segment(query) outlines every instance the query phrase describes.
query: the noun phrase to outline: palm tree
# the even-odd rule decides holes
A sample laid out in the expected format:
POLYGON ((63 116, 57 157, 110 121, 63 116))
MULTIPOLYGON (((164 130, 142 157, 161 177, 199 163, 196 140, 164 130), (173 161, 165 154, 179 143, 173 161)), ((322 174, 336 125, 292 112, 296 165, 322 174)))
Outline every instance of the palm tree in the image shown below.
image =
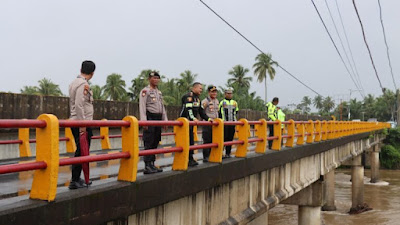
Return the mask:
POLYGON ((318 96, 315 96, 313 100, 313 105, 319 110, 317 111, 321 111, 323 107, 323 97, 320 95, 316 95, 318 96))
POLYGON ((326 114, 330 114, 329 113, 335 106, 335 104, 333 100, 329 95, 328 97, 326 97, 323 101, 323 110, 326 114))
POLYGON ((91 89, 93 93, 93 98, 96 100, 104 100, 104 97, 102 88, 98 85, 93 85, 92 84, 91 89))
POLYGON ((198 76, 197 74, 193 74, 190 70, 185 70, 184 72, 180 74, 180 78, 181 77, 178 81, 178 83, 177 83, 181 91, 185 92, 189 91, 192 85, 195 81, 196 77, 198 76))
POLYGON ((37 87, 35 86, 24 86, 23 89, 20 90, 21 94, 35 95, 40 94, 37 92, 39 92, 37 87))
POLYGON ((246 73, 250 72, 249 71, 249 69, 245 68, 244 67, 240 65, 235 65, 228 73, 228 74, 233 76, 233 78, 228 79, 228 81, 227 82, 229 86, 233 85, 241 87, 250 87, 250 83, 252 80, 252 78, 250 77, 246 77, 246 73))
POLYGON ((302 106, 302 109, 303 113, 307 113, 306 114, 310 112, 311 109, 310 109, 309 105, 311 105, 312 101, 310 97, 306 96, 304 96, 300 105, 302 106))
POLYGON ((265 102, 267 102, 267 72, 272 82, 276 74, 276 72, 274 66, 278 66, 277 62, 272 60, 272 58, 271 54, 260 53, 256 58, 255 57, 256 62, 253 66, 254 71, 254 75, 257 76, 257 81, 261 83, 262 82, 264 81, 265 87, 265 102))
POLYGON ((38 81, 39 85, 37 88, 38 92, 38 94, 43 95, 57 96, 61 96, 63 95, 59 87, 59 85, 54 84, 50 79, 44 78, 38 81))
POLYGON ((120 79, 123 77, 121 75, 113 73, 107 77, 106 84, 107 85, 103 86, 104 96, 107 100, 109 98, 112 100, 117 101, 115 100, 120 100, 126 95, 126 91, 125 88, 126 84, 124 80, 120 79))

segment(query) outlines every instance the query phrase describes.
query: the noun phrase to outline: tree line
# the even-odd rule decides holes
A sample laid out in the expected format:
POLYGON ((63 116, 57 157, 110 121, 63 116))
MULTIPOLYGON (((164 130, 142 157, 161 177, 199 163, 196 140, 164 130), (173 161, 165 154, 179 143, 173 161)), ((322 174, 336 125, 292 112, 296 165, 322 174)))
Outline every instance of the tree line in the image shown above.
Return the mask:
POLYGON ((333 115, 339 120, 358 120, 365 121, 371 118, 375 118, 379 121, 394 121, 397 116, 397 98, 398 94, 388 89, 382 95, 375 97, 369 93, 363 100, 358 100, 355 98, 348 101, 343 101, 335 104, 334 100, 330 97, 315 96, 313 99, 308 96, 304 96, 301 102, 297 104, 294 110, 287 108, 283 109, 285 113, 318 115, 329 116, 333 115), (311 106, 314 106, 318 110, 315 112, 311 112, 311 106))
MULTIPOLYGON (((344 101, 338 104, 329 96, 325 97, 319 96, 312 98, 308 96, 304 96, 299 104, 294 104, 294 108, 287 107, 283 107, 283 111, 287 114, 307 114, 327 116, 333 115, 342 120, 355 119, 366 120, 370 118, 376 118, 380 121, 386 121, 395 119, 396 109, 396 93, 387 89, 383 95, 375 97, 370 94, 360 101, 356 99, 352 99, 348 102, 344 101), (312 105, 317 111, 311 112, 312 105)), ((250 69, 246 68, 239 64, 234 66, 227 72, 229 76, 224 87, 218 86, 218 99, 223 99, 225 88, 233 88, 234 92, 234 99, 238 102, 240 109, 265 110, 267 84, 267 77, 272 81, 277 73, 275 69, 279 63, 273 60, 271 54, 264 54, 262 53, 256 56, 253 68, 253 74, 257 81, 265 84, 265 95, 263 99, 254 92, 250 92, 250 84, 253 80, 253 76, 249 76, 250 69)), ((148 85, 148 74, 152 71, 157 71, 160 75, 161 73, 156 69, 144 69, 136 77, 132 79, 130 85, 124 80, 120 74, 113 73, 107 76, 106 82, 103 86, 97 85, 91 85, 94 99, 100 100, 125 101, 138 102, 141 90, 148 85)), ((196 81, 199 75, 189 70, 185 70, 174 78, 169 76, 161 75, 161 81, 159 84, 159 88, 163 93, 165 104, 179 106, 181 105, 181 97, 190 90, 191 85, 196 81)), ((44 78, 38 81, 38 86, 25 86, 21 89, 21 93, 28 94, 64 96, 58 85, 53 83, 50 79, 44 78)), ((202 99, 206 97, 208 91, 204 91, 200 97, 202 99)), ((206 90, 207 84, 204 84, 204 89, 206 90)))

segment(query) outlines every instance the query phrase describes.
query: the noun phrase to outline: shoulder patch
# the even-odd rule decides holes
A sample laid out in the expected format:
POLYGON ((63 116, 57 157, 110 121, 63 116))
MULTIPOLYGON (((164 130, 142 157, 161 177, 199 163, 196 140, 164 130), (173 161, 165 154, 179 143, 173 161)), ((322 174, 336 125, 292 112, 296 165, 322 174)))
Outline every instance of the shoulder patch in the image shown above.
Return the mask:
POLYGON ((88 94, 90 90, 90 86, 87 84, 85 84, 84 87, 84 95, 87 95, 88 94))
POLYGON ((207 107, 207 103, 205 102, 203 102, 203 108, 206 108, 207 107))
POLYGON ((144 98, 145 94, 146 96, 147 90, 142 90, 142 95, 144 98))
POLYGON ((192 101, 192 97, 187 97, 187 101, 192 101))

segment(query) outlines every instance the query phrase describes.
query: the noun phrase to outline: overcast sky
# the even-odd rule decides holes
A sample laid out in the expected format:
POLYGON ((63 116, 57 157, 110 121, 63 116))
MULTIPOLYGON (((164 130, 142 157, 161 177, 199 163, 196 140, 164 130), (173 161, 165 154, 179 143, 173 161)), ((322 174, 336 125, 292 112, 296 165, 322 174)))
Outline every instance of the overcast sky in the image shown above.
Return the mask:
MULTIPOLYGON (((45 77, 60 85, 61 90, 67 95, 68 84, 79 74, 80 65, 83 60, 92 60, 98 65, 92 84, 105 85, 106 76, 112 73, 119 73, 130 87, 130 81, 144 69, 157 69, 169 78, 178 77, 181 72, 188 69, 197 74, 200 82, 224 86, 228 77, 228 72, 233 66, 240 64, 250 69, 249 76, 253 76, 252 66, 258 51, 245 41, 197 0, 172 0, 118 1, 95 0, 91 1, 11 0, 1 0, 0 5, 0 75, 2 79, 0 91, 19 92, 24 85, 37 85, 37 81, 45 77)), ((241 0, 203 0, 265 52, 271 53, 274 59, 300 79, 322 95, 337 98, 349 98, 349 89, 356 89, 328 37, 316 13, 310 0, 241 0)), ((366 48, 363 42, 360 27, 351 0, 337 0, 340 8, 355 61, 366 93, 377 95, 381 93, 377 79, 373 71, 366 48)), ((370 46, 383 86, 394 89, 387 58, 379 16, 377 0, 358 0, 356 1, 366 32, 367 40, 370 46)), ((396 82, 400 87, 400 0, 381 0, 384 21, 396 82)), ((310 91, 278 68, 276 77, 272 82, 268 80, 268 99, 278 95, 283 106, 292 103, 299 103, 304 94, 314 98, 314 93, 310 91)), ((340 50, 341 46, 328 13, 324 0, 315 0, 340 50)), ((345 41, 334 0, 327 0, 342 36, 345 41)), ((254 80, 250 88, 263 98, 265 87, 254 80)), ((360 99, 360 94, 352 94, 360 99)))

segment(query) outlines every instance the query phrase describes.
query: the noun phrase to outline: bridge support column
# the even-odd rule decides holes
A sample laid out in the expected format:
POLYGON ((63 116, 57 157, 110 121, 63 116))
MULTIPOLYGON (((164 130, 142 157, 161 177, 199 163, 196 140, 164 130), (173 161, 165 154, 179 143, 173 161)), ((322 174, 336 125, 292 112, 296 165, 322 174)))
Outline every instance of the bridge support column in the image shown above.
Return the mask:
POLYGON ((352 181, 352 206, 349 213, 352 214, 359 213, 370 210, 372 208, 369 208, 367 204, 364 203, 364 168, 361 163, 361 155, 359 155, 352 159, 352 175, 351 173, 352 181))
POLYGON ((380 173, 379 168, 380 170, 380 162, 379 158, 380 150, 380 144, 378 144, 374 146, 371 153, 371 183, 375 183, 379 182, 380 178, 380 173))
POLYGON ((324 175, 324 185, 325 183, 324 190, 324 196, 326 201, 324 206, 322 208, 323 211, 334 211, 336 210, 335 201, 335 169, 332 169, 331 171, 324 175))
POLYGON ((298 224, 301 225, 320 225, 321 223, 321 208, 320 206, 316 207, 308 206, 299 206, 298 217, 298 224))
POLYGON ((282 204, 299 205, 298 218, 298 225, 321 225, 321 207, 324 201, 324 191, 323 193, 324 185, 324 181, 317 181, 304 189, 295 194, 289 198, 283 201, 282 204))

